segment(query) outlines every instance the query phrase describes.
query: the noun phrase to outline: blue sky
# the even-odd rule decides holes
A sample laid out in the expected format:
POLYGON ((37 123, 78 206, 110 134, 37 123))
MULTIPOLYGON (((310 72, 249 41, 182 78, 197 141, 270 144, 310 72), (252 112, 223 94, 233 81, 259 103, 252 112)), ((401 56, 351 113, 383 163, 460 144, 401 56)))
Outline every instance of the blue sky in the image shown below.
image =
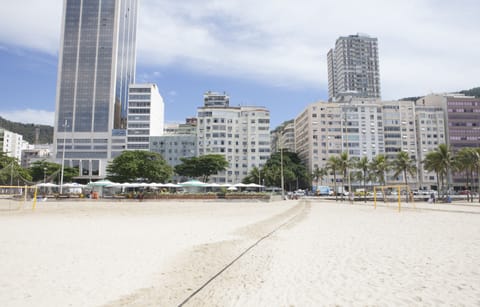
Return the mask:
MULTIPOLYGON (((448 1, 440 0, 369 0, 363 1, 339 0, 335 1, 291 0, 208 0, 200 1, 140 0, 137 47, 137 82, 156 82, 165 101, 165 121, 178 122, 196 114, 196 108, 202 105, 203 92, 210 90, 226 92, 231 96, 231 105, 250 105, 265 106, 271 110, 272 129, 283 121, 295 118, 309 103, 327 99, 327 77, 326 54, 338 37, 362 32, 378 38, 379 46, 382 95, 384 100, 466 89, 480 85, 478 74, 480 70, 480 20, 477 15, 480 10, 480 2, 473 0, 448 1)), ((17 0, 4 3, 0 12, 0 115, 13 121, 53 124, 61 17, 63 0, 17 0)))

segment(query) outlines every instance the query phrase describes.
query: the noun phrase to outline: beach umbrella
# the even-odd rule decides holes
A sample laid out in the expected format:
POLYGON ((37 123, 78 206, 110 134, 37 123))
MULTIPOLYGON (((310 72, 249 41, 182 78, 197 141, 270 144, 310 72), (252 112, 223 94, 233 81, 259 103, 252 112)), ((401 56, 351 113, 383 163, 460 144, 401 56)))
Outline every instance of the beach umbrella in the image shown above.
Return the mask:
POLYGON ((59 185, 51 183, 47 182, 49 183, 40 183, 35 186, 40 187, 46 187, 44 188, 58 187, 59 185))
POLYGON ((205 188, 207 185, 207 184, 197 180, 192 180, 181 183, 179 183, 180 187, 184 188, 184 191, 191 193, 202 192, 204 192, 205 188))
POLYGON ((206 187, 213 187, 211 188, 216 187, 221 187, 221 185, 216 183, 208 183, 207 182, 206 187))
POLYGON ((168 184, 164 184, 164 187, 175 188, 181 187, 180 185, 171 183, 166 183, 168 184))
POLYGON ((59 186, 59 185, 47 182, 48 183, 41 183, 36 185, 37 187, 38 188, 42 188, 39 190, 43 191, 43 193, 50 193, 52 188, 58 188, 59 186))
POLYGON ((238 187, 242 188, 240 187, 250 187, 246 184, 242 183, 236 183, 238 184, 234 184, 233 186, 238 188, 238 187))
POLYGON ((106 180, 101 180, 93 182, 88 183, 88 186, 95 187, 102 187, 115 184, 115 183, 109 180, 105 179, 106 180))
POLYGON ((190 180, 185 182, 179 183, 180 186, 185 187, 204 187, 208 184, 202 182, 198 180, 190 180))

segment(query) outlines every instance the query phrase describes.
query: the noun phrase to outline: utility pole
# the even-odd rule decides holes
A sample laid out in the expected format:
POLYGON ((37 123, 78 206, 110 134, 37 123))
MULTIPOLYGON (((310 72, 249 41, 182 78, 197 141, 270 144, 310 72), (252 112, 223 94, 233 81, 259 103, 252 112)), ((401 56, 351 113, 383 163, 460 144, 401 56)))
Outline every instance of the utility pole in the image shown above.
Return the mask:
POLYGON ((285 200, 284 183, 284 178, 283 161, 283 147, 281 147, 280 150, 281 156, 280 154, 281 160, 281 186, 282 200, 285 200))
POLYGON ((66 144, 66 135, 67 123, 67 119, 65 119, 64 125, 64 129, 63 148, 62 157, 61 170, 60 189, 60 194, 64 193, 63 192, 63 188, 64 170, 65 150, 66 144))

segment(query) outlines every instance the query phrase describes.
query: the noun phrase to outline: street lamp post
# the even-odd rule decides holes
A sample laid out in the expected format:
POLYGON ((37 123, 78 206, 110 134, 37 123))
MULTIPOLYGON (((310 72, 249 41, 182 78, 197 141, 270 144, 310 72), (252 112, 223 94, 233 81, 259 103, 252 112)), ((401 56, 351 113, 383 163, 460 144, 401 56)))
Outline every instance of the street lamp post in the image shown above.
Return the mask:
POLYGON ((64 170, 65 151, 66 143, 66 134, 67 124, 67 120, 65 119, 64 125, 64 129, 63 146, 62 157, 61 170, 60 189, 60 194, 63 194, 63 188, 64 170))
POLYGON ((286 199, 285 198, 284 185, 284 177, 283 160, 283 147, 281 147, 280 150, 281 156, 280 154, 281 160, 281 188, 282 200, 286 199))
POLYGON ((46 174, 47 168, 45 167, 43 168, 44 174, 44 183, 46 183, 46 174))

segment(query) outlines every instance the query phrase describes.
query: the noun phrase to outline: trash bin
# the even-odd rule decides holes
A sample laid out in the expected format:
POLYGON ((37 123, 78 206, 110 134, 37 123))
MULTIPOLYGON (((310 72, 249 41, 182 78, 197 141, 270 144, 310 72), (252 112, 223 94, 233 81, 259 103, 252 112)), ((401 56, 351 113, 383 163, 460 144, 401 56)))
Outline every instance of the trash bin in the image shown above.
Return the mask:
POLYGON ((92 195, 93 200, 94 199, 98 199, 98 192, 93 192, 92 195))

